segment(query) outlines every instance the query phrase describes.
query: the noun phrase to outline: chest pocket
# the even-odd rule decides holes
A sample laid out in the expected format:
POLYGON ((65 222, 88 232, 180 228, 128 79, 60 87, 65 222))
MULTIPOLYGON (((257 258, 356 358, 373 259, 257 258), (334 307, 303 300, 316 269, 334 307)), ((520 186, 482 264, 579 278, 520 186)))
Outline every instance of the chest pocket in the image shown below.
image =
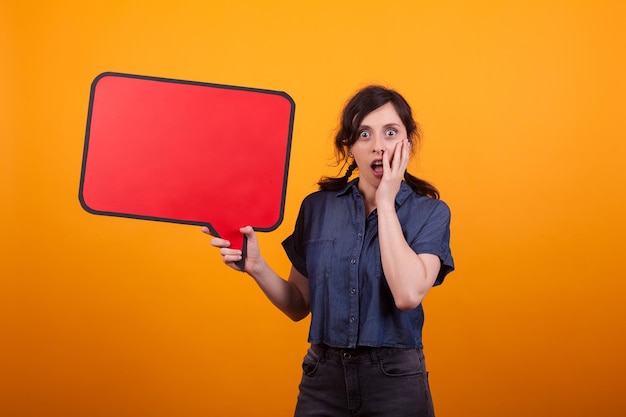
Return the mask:
POLYGON ((328 278, 332 272, 333 259, 333 255, 335 251, 335 239, 315 239, 307 242, 306 259, 307 269, 310 280, 317 281, 324 280, 328 278))

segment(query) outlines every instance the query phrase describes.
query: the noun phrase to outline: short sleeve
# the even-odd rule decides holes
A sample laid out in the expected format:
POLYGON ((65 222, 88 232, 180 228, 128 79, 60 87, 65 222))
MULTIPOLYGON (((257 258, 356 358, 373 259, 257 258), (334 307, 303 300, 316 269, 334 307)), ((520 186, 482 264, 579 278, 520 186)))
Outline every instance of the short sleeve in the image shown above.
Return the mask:
POLYGON ((296 270, 306 277, 308 277, 308 274, 306 264, 306 259, 304 255, 304 250, 303 239, 305 226, 304 223, 304 201, 298 215, 293 233, 282 242, 282 245, 291 263, 296 270))
POLYGON ((446 203, 440 200, 436 200, 436 204, 420 230, 410 243, 410 245, 417 254, 426 253, 433 254, 439 257, 441 261, 441 268, 434 285, 440 285, 448 274, 454 270, 454 263, 450 247, 450 227, 451 213, 449 208, 446 203))

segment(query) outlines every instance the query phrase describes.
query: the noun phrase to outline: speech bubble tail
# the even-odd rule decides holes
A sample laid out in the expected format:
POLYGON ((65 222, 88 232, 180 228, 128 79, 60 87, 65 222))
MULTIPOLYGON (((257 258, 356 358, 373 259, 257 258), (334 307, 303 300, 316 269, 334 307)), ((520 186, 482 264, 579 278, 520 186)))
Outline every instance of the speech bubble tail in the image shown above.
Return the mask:
POLYGON ((217 228, 210 224, 205 225, 209 230, 211 235, 230 241, 230 249, 241 249, 242 253, 242 259, 234 263, 241 269, 242 273, 245 269, 245 260, 247 253, 247 236, 241 233, 238 229, 218 227, 217 228), (223 233, 218 233, 218 229, 222 230, 223 233))
POLYGON ((227 233, 220 234, 214 226, 210 224, 204 225, 208 228, 211 235, 217 237, 228 240, 230 243, 230 248, 237 249, 241 249, 242 253, 242 259, 235 263, 241 270, 243 272, 245 269, 245 260, 247 253, 247 237, 238 230, 229 229, 227 233))
POLYGON ((230 241, 230 249, 243 249, 243 245, 245 236, 240 232, 238 228, 232 228, 223 227, 223 225, 216 226, 208 223, 203 225, 209 229, 211 235, 223 239, 230 241))
POLYGON ((237 231, 233 231, 229 233, 224 233, 221 237, 224 239, 228 240, 230 243, 230 248, 233 249, 243 249, 243 245, 245 236, 241 232, 237 231))

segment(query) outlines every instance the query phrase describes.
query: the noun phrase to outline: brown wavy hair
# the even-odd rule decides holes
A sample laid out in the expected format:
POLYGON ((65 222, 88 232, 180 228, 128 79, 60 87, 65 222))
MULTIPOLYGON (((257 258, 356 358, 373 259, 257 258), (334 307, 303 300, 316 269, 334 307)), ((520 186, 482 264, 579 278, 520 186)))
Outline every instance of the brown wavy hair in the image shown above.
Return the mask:
MULTIPOLYGON (((370 85, 358 91, 347 103, 343 110, 338 131, 335 137, 334 143, 337 166, 341 165, 340 171, 347 167, 345 175, 337 177, 322 177, 318 183, 320 190, 327 191, 340 191, 346 186, 354 170, 358 168, 355 160, 349 161, 348 150, 358 140, 359 128, 363 120, 369 113, 390 102, 392 103, 407 131, 408 138, 411 145, 411 152, 414 152, 415 146, 421 140, 421 133, 418 125, 415 120, 410 106, 403 96, 394 90, 378 85, 370 85)), ((439 192, 435 186, 424 180, 418 178, 405 171, 404 179, 414 192, 435 199, 439 199, 439 192)))

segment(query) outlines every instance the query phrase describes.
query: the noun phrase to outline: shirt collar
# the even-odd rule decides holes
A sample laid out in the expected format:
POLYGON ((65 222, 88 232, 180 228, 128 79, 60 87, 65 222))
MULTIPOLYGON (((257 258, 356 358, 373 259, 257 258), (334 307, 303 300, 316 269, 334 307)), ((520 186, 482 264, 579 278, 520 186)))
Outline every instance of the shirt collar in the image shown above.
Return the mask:
POLYGON ((346 194, 351 191, 354 192, 354 191, 358 192, 358 184, 359 178, 357 177, 349 182, 345 187, 344 189, 338 192, 337 196, 341 196, 346 194))

